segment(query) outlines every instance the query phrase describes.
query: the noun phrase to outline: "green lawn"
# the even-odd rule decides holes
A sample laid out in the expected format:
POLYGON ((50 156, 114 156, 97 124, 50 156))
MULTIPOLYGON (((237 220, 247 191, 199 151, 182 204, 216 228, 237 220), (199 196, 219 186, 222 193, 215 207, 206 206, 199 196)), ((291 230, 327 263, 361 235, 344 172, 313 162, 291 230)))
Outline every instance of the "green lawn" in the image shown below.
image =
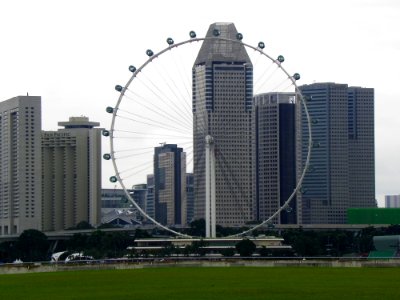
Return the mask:
POLYGON ((0 275, 0 300, 17 299, 117 299, 169 299, 174 300, 183 299, 187 300, 200 299, 272 299, 319 299, 351 300, 370 299, 400 299, 400 290, 397 282, 400 277, 400 269, 396 268, 292 268, 240 267, 206 268, 181 268, 155 268, 128 270, 72 271, 49 273, 39 273, 8 275, 0 275))

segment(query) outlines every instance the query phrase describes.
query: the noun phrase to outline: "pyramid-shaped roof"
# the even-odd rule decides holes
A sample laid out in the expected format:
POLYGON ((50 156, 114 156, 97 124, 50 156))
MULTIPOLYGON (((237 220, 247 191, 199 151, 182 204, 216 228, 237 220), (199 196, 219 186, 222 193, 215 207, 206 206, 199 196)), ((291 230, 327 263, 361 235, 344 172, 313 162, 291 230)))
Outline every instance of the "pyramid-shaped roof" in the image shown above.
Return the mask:
POLYGON ((206 38, 211 38, 204 40, 194 65, 204 64, 208 65, 214 62, 241 62, 251 64, 251 61, 247 53, 244 45, 240 42, 234 42, 226 41, 216 38, 213 34, 213 32, 216 28, 220 33, 219 37, 228 39, 237 40, 236 34, 238 33, 233 23, 225 23, 220 22, 211 24, 206 35, 206 38))

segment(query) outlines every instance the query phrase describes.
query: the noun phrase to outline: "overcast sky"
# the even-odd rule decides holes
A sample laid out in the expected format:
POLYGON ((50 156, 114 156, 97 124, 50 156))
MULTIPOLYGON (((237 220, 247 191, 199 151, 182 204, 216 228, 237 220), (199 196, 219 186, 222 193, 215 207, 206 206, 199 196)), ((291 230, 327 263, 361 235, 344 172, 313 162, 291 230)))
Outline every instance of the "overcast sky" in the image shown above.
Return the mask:
MULTIPOLYGON (((254 45, 261 41, 266 42, 266 51, 274 57, 282 53, 286 58, 285 67, 290 73, 299 72, 302 78, 299 84, 328 81, 358 86, 375 88, 376 158, 376 194, 382 207, 384 194, 400 194, 400 140, 398 132, 400 125, 399 109, 400 105, 399 81, 400 77, 400 2, 385 0, 358 1, 352 0, 321 1, 305 0, 254 1, 210 0, 194 1, 172 0, 142 1, 138 0, 88 1, 81 0, 53 1, 37 0, 33 1, 1 0, 0 5, 0 101, 19 95, 33 95, 42 96, 42 121, 44 130, 56 130, 58 121, 67 120, 69 116, 85 115, 108 129, 111 117, 105 113, 105 106, 115 106, 118 96, 114 89, 116 83, 125 84, 130 76, 126 69, 129 64, 141 65, 146 59, 145 50, 149 48, 158 51, 166 47, 165 39, 171 35, 177 42, 187 39, 189 30, 195 30, 199 36, 204 36, 210 24, 216 22, 234 22, 238 31, 243 33, 245 42, 254 45)), ((111 174, 104 174, 105 179, 111 174)))

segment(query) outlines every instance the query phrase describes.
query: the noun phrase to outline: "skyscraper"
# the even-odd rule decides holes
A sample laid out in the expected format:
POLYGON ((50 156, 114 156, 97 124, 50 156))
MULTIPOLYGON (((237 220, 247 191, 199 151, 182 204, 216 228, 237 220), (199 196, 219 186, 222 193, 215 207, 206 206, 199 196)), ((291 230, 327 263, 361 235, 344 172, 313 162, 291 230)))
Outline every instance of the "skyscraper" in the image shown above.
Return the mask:
MULTIPOLYGON (((296 97, 294 93, 266 93, 254 96, 253 119, 253 153, 255 176, 255 194, 257 209, 257 219, 262 221, 267 219, 277 211, 282 206, 292 193, 296 186, 295 149, 295 99, 296 97)), ((279 224, 293 224, 297 222, 296 217, 296 201, 294 197, 286 209, 273 222, 279 224)))
POLYGON ((19 96, 0 103, 0 235, 18 234, 27 229, 41 229, 40 219, 41 217, 41 159, 41 146, 40 142, 41 128, 41 97, 37 96, 19 96))
POLYGON ((154 187, 155 219, 163 225, 186 225, 186 155, 182 148, 178 148, 176 144, 164 144, 161 146, 155 148, 154 157, 154 187))
POLYGON ((400 195, 385 195, 385 208, 400 208, 400 195))
POLYGON ((349 164, 350 206, 359 208, 364 207, 372 207, 376 206, 375 195, 375 160, 374 117, 374 89, 370 88, 352 87, 348 87, 348 99, 349 137, 349 164))
MULTIPOLYGON (((306 224, 339 224, 346 223, 346 216, 347 208, 356 207, 371 207, 375 205, 374 150, 374 133, 373 126, 374 122, 373 89, 349 88, 347 84, 323 83, 316 83, 299 87, 307 101, 307 105, 312 122, 312 135, 313 144, 309 171, 306 175, 302 185, 301 191, 298 195, 298 204, 301 208, 301 214, 299 214, 299 222, 306 224)), ((298 105, 298 118, 297 175, 300 176, 306 158, 308 142, 308 128, 303 107, 298 105)))
POLYGON ((221 38, 236 40, 237 31, 233 23, 215 23, 210 25, 204 41, 193 66, 193 109, 194 165, 195 219, 205 218, 205 136, 210 135, 214 138, 216 163, 215 171, 216 201, 216 222, 221 225, 228 226, 239 226, 255 219, 255 214, 252 184, 251 116, 253 85, 253 73, 252 64, 244 46, 239 42, 233 42, 213 38, 216 33, 221 38))
POLYGON ((155 219, 155 196, 154 175, 152 174, 148 174, 147 177, 147 187, 146 206, 146 214, 152 218, 155 219))
POLYGON ((87 117, 71 117, 68 122, 59 122, 58 124, 65 127, 56 131, 43 131, 42 136, 43 178, 42 223, 43 231, 62 230, 74 226, 84 220, 94 226, 100 224, 101 202, 101 128, 95 128, 101 124, 94 122, 90 122, 87 117))
POLYGON ((186 176, 186 187, 187 207, 187 224, 190 224, 194 219, 194 178, 193 173, 187 173, 186 176))

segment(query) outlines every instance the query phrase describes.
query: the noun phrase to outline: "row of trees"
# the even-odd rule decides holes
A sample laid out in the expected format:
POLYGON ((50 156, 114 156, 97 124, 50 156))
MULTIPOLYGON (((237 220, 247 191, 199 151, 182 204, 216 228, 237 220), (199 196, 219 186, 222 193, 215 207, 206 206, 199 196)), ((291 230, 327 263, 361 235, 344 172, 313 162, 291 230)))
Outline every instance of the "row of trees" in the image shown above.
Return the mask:
MULTIPOLYGON (((0 243, 0 262, 11 262, 18 259, 25 261, 45 261, 50 259, 51 253, 61 251, 80 252, 98 258, 112 258, 121 257, 125 255, 136 256, 149 254, 129 252, 126 247, 132 246, 136 238, 144 238, 153 236, 146 231, 137 229, 133 235, 127 231, 107 232, 96 230, 89 234, 75 234, 68 240, 64 241, 60 240, 55 244, 50 243, 45 234, 36 230, 26 230, 19 237, 17 241, 0 243)), ((400 234, 400 225, 393 225, 386 228, 379 228, 369 227, 357 232, 341 230, 329 231, 315 231, 298 229, 282 231, 280 235, 276 232, 264 232, 258 231, 253 234, 260 234, 280 236, 284 238, 285 244, 292 245, 293 253, 272 251, 264 248, 256 250, 260 256, 286 256, 290 255, 305 256, 328 256, 339 257, 345 255, 351 255, 355 256, 366 255, 373 249, 373 236, 400 234)), ((179 249, 169 245, 151 254, 158 256, 181 255, 204 255, 206 243, 202 240, 194 242, 183 249, 179 249)), ((250 256, 256 251, 254 243, 246 238, 236 245, 236 249, 229 248, 221 251, 223 256, 232 256, 236 252, 243 256, 250 256)), ((203 228, 201 222, 196 222, 187 230, 188 234, 194 235, 203 228)), ((156 236, 166 233, 155 230, 151 232, 156 236)), ((236 229, 221 229, 230 233, 236 229)))

